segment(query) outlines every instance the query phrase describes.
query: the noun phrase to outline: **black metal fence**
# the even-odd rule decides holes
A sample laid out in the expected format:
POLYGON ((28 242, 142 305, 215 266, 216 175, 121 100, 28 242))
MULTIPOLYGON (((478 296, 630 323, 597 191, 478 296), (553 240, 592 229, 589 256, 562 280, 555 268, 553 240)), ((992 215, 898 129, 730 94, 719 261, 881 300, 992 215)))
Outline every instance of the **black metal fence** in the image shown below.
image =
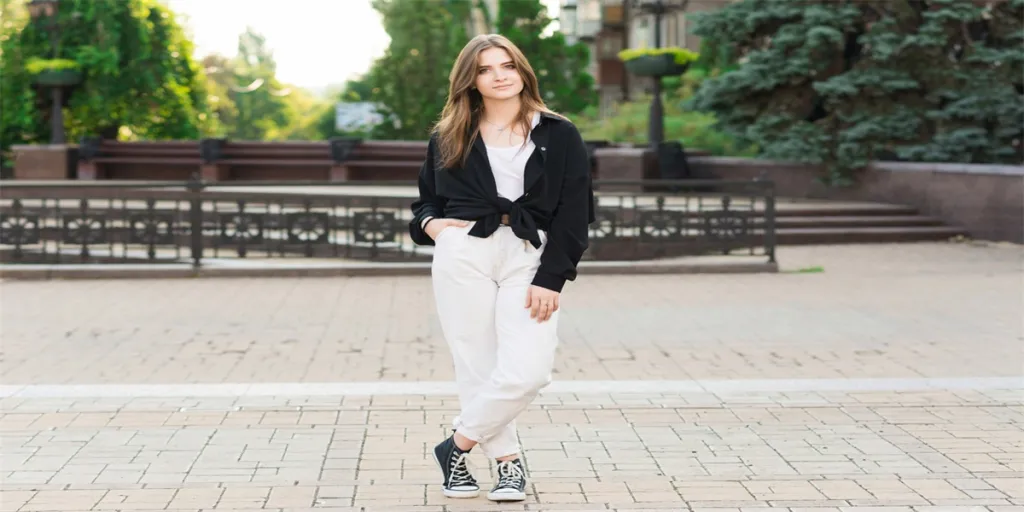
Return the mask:
MULTIPOLYGON (((210 259, 249 258, 298 258, 328 260, 401 261, 427 261, 433 248, 414 245, 408 235, 408 224, 412 215, 409 206, 417 194, 414 183, 237 182, 6 182, 0 190, 0 258, 5 263, 191 263, 197 267, 210 259)), ((595 181, 597 221, 591 225, 591 244, 584 259, 634 261, 694 255, 763 255, 770 263, 775 261, 775 191, 771 181, 660 180, 656 181, 595 181)))

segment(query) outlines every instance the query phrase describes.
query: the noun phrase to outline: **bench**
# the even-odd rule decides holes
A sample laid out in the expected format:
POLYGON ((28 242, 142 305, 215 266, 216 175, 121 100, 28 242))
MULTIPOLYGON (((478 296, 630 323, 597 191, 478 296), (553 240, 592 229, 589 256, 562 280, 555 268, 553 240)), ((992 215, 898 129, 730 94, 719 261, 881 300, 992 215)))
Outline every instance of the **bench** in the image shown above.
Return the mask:
POLYGON ((94 139, 83 140, 77 164, 78 178, 85 180, 158 180, 185 181, 196 175, 208 181, 245 181, 264 180, 287 181, 415 181, 426 152, 426 141, 363 141, 352 139, 337 139, 329 141, 274 142, 234 141, 219 139, 205 139, 198 141, 162 141, 126 142, 94 139))
POLYGON ((211 149, 211 159, 203 173, 204 178, 213 181, 238 180, 360 181, 383 181, 387 180, 414 181, 426 151, 425 143, 421 144, 398 141, 361 141, 350 139, 337 139, 326 142, 259 142, 225 141, 215 149, 211 149))
POLYGON ((131 180, 135 179, 158 180, 187 180, 201 163, 199 144, 195 141, 137 142, 120 142, 111 140, 85 139, 80 146, 78 154, 77 173, 78 179, 87 180, 131 180))

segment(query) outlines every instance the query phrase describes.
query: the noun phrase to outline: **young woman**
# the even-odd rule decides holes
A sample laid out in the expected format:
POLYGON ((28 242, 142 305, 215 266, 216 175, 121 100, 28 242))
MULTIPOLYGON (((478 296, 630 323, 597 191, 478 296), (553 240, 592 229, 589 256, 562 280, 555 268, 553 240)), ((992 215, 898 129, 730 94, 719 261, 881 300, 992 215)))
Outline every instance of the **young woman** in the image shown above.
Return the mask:
POLYGON ((432 282, 441 326, 453 357, 461 411, 454 421, 454 433, 434 448, 434 456, 442 471, 444 495, 452 497, 475 497, 480 493, 478 484, 466 465, 466 455, 476 446, 496 462, 498 478, 487 497, 496 501, 525 500, 526 479, 514 420, 550 381, 558 339, 556 334, 560 293, 566 281, 576 279, 576 267, 588 245, 588 224, 593 221, 593 199, 587 150, 575 125, 545 107, 534 71, 519 49, 501 35, 479 35, 464 46, 451 72, 448 101, 429 141, 426 158, 419 175, 419 197, 412 205, 411 237, 419 245, 433 245, 432 282))

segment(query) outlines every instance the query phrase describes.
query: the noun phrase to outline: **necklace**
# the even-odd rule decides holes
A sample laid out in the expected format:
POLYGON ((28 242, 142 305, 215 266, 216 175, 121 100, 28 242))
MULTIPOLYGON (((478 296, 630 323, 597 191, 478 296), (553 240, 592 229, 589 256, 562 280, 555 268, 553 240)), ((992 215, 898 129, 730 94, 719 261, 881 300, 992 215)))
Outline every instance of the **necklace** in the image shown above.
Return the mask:
POLYGON ((501 134, 511 126, 511 123, 508 124, 504 126, 500 126, 486 119, 483 120, 497 129, 499 135, 500 134, 501 134))

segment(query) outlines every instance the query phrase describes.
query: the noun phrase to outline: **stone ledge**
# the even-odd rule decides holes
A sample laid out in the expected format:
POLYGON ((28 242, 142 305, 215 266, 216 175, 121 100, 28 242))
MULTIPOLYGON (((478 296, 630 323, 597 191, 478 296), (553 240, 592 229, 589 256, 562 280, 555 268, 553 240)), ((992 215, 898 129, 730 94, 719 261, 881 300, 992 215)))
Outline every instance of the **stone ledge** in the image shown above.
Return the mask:
MULTIPOLYGON (((195 269, 189 264, 13 264, 0 265, 0 279, 15 280, 82 279, 139 279, 257 277, 357 277, 380 276, 430 276, 430 263, 365 263, 351 262, 328 264, 303 264, 272 262, 217 262, 195 269)), ((579 276, 596 275, 700 274, 775 273, 779 271, 778 264, 767 262, 765 257, 750 258, 741 256, 731 257, 680 259, 652 262, 614 261, 580 263, 579 276)))
MULTIPOLYGON (((1024 176, 1024 165, 992 164, 979 164, 948 162, 908 162, 886 161, 873 161, 868 164, 867 170, 895 172, 919 172, 956 173, 982 175, 999 175, 1024 176)), ((710 166, 723 165, 748 167, 752 169, 764 169, 773 168, 787 170, 794 168, 817 172, 819 165, 787 160, 772 160, 743 157, 726 157, 702 155, 688 156, 689 164, 710 166)), ((632 153, 620 153, 625 156, 632 153)))

